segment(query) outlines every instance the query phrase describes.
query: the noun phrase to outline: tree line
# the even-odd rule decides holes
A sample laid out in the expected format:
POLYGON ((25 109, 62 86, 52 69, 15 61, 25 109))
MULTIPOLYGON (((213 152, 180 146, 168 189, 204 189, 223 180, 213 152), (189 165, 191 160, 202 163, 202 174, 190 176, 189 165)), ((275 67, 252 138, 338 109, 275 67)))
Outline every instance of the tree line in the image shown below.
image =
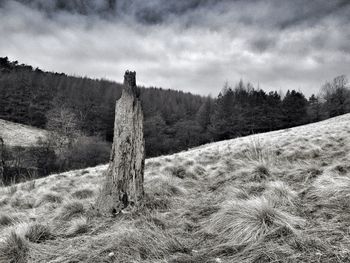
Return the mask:
MULTIPOLYGON (((218 96, 214 98, 195 95, 185 92, 152 87, 148 88, 139 87, 144 116, 144 132, 146 144, 146 156, 149 157, 181 151, 205 143, 263 132, 292 127, 321 120, 350 112, 350 88, 346 77, 342 74, 322 86, 319 93, 306 98, 301 91, 291 90, 283 94, 279 92, 267 92, 241 80, 234 87, 226 84, 218 96)), ((60 151, 62 161, 55 170, 65 170, 73 168, 80 168, 108 160, 108 142, 112 142, 116 99, 121 98, 122 84, 101 79, 93 79, 69 76, 63 73, 45 72, 37 68, 11 61, 5 57, 0 59, 0 118, 50 130, 58 136, 50 138, 51 148, 55 150, 56 156, 60 151), (59 136, 66 138, 61 142, 59 136), (79 156, 84 159, 73 160, 79 156), (93 156, 95 152, 99 152, 98 156, 93 156)), ((53 156, 46 153, 44 156, 53 156)))
MULTIPOLYGON (((45 72, 27 65, 20 64, 16 61, 12 62, 6 58, 0 58, 0 118, 41 128, 48 128, 49 118, 56 113, 68 111, 74 115, 77 129, 87 136, 96 136, 102 140, 111 142, 113 137, 113 131, 115 107, 115 101, 121 97, 122 84, 106 80, 67 76, 61 73, 45 72)), ((187 135, 182 134, 186 124, 194 122, 196 114, 205 99, 200 96, 180 91, 168 90, 152 87, 148 88, 140 87, 140 93, 145 119, 146 146, 147 156, 153 156, 175 152, 185 149, 189 146, 187 135)))

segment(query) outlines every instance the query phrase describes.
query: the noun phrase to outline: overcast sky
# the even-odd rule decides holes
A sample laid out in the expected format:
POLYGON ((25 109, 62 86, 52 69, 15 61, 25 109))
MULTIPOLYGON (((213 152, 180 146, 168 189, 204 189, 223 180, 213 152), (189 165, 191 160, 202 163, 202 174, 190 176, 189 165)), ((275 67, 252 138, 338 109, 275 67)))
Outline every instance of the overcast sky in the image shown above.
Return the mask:
POLYGON ((268 91, 294 89, 300 90, 308 95, 317 91, 324 82, 338 75, 344 74, 350 77, 350 0, 344 0, 192 0, 80 0, 22 0, 14 1, 0 0, 0 55, 47 70, 97 78, 105 78, 121 82, 126 69, 137 70, 137 84, 189 91, 193 93, 216 96, 226 81, 233 84, 242 79, 268 91))

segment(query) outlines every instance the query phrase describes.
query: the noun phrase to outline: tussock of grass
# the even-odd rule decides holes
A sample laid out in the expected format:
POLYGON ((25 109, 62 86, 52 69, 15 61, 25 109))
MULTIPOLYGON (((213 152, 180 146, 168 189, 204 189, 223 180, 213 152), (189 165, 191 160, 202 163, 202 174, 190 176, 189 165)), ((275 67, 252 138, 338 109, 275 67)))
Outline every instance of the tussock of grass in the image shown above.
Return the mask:
POLYGON ((147 168, 145 169, 150 168, 154 168, 161 167, 162 163, 157 161, 146 161, 145 167, 147 168))
POLYGON ((7 194, 11 196, 15 194, 17 192, 18 188, 18 186, 16 185, 12 185, 10 186, 9 186, 6 188, 7 192, 7 194))
POLYGON ((35 205, 36 207, 46 203, 55 203, 59 204, 62 203, 63 199, 63 197, 57 193, 53 192, 49 192, 42 195, 42 196, 35 205))
POLYGON ((29 249, 28 243, 26 241, 23 237, 19 236, 16 232, 12 231, 10 234, 1 241, 0 242, 0 263, 27 263, 27 260, 29 249))
POLYGON ((321 156, 322 152, 323 152, 321 147, 312 143, 308 142, 299 141, 289 145, 285 149, 282 155, 281 156, 291 161, 302 160, 310 160, 315 159, 321 156))
POLYGON ((61 185, 57 185, 50 188, 51 191, 59 192, 61 193, 65 193, 63 192, 69 193, 73 187, 70 187, 67 183, 65 186, 61 185))
POLYGON ((269 182, 266 186, 266 191, 264 192, 264 196, 269 199, 269 200, 275 204, 283 206, 292 206, 296 205, 297 193, 290 188, 286 183, 279 181, 271 181, 273 182, 269 182))
POLYGON ((69 220, 75 217, 83 215, 85 213, 85 209, 83 204, 81 202, 75 201, 71 201, 66 203, 60 208, 60 209, 56 218, 62 220, 69 220))
POLYGON ((270 164, 275 163, 278 159, 276 155, 273 150, 272 146, 267 144, 263 140, 259 138, 254 138, 256 139, 251 139, 249 143, 245 145, 241 146, 243 147, 242 151, 235 156, 238 159, 244 162, 248 161, 249 162, 253 162, 261 164, 270 164))
POLYGON ((9 203, 13 208, 26 209, 30 209, 34 207, 36 201, 33 195, 28 194, 23 192, 24 191, 17 191, 11 198, 9 203))
POLYGON ((15 216, 11 216, 7 214, 1 213, 0 214, 0 227, 3 226, 7 226, 11 225, 15 223, 17 219, 15 216))
POLYGON ((147 182, 146 186, 148 191, 157 196, 166 196, 170 197, 182 195, 184 194, 185 190, 180 187, 177 181, 176 181, 172 179, 165 178, 159 177, 161 178, 154 178, 154 179, 147 182))
POLYGON ((145 202, 145 207, 152 210, 155 209, 165 210, 170 208, 172 203, 176 200, 176 197, 183 196, 185 192, 185 190, 179 186, 175 179, 164 177, 156 177, 146 182, 145 191, 146 195, 145 202))
POLYGON ((70 223, 70 225, 67 230, 66 233, 67 236, 71 237, 86 233, 89 229, 90 227, 89 225, 86 217, 78 217, 80 218, 73 219, 70 223))
POLYGON ((250 198, 250 196, 248 192, 244 189, 242 188, 238 188, 234 186, 230 185, 231 186, 226 187, 224 191, 228 197, 226 198, 229 199, 246 200, 250 198))
POLYGON ((241 169, 242 173, 241 178, 244 172, 245 175, 246 173, 245 180, 249 182, 254 181, 258 182, 266 180, 271 178, 274 171, 278 167, 282 160, 276 152, 275 147, 264 141, 258 138, 256 139, 251 139, 250 142, 242 145, 242 149, 239 153, 234 155, 236 165, 242 168, 241 169))
POLYGON ((37 223, 30 223, 32 224, 28 224, 25 230, 24 237, 30 241, 31 242, 36 243, 40 243, 53 237, 53 235, 49 226, 37 223))
POLYGON ((266 165, 262 164, 257 164, 253 169, 253 180, 257 181, 261 181, 267 179, 270 175, 270 171, 268 167, 266 165))
POLYGON ((170 175, 171 175, 178 178, 183 179, 189 178, 193 179, 197 179, 196 175, 193 173, 187 168, 183 165, 176 165, 172 166, 169 166, 164 169, 164 171, 170 173, 170 175))
POLYGON ((244 189, 247 193, 248 195, 252 197, 261 196, 266 189, 266 183, 264 182, 260 182, 252 181, 245 184, 244 185, 244 189))
POLYGON ((85 170, 84 169, 81 173, 81 175, 84 175, 89 173, 89 171, 85 170))
POLYGON ((9 202, 9 198, 7 197, 3 197, 1 198, 0 199, 0 207, 7 205, 9 202))
POLYGON ((72 193, 72 197, 79 199, 85 199, 90 198, 94 196, 94 191, 90 189, 82 189, 78 190, 72 193))
POLYGON ((322 165, 318 165, 314 163, 310 164, 306 168, 304 174, 300 177, 298 181, 301 181, 305 183, 309 183, 316 179, 319 175, 321 175, 323 171, 321 167, 320 166, 322 165))
POLYGON ((347 161, 344 161, 344 163, 338 163, 336 164, 331 167, 330 166, 330 171, 338 173, 342 175, 343 175, 347 174, 350 170, 350 164, 347 163, 347 161))
POLYGON ((194 174, 198 176, 198 177, 202 177, 202 176, 206 175, 206 170, 203 166, 199 165, 195 165, 197 166, 194 166, 193 170, 194 174))
POLYGON ((304 223, 304 220, 300 218, 278 209, 267 199, 263 197, 258 197, 248 200, 235 200, 226 202, 218 212, 211 217, 209 221, 206 222, 207 226, 206 228, 208 232, 217 234, 223 242, 235 246, 253 244, 258 241, 273 233, 285 231, 291 233, 297 233, 296 228, 304 223))
POLYGON ((142 262, 146 261, 151 262, 161 262, 161 259, 168 257, 173 254, 178 253, 188 253, 189 249, 174 236, 165 230, 159 228, 152 223, 148 223, 138 228, 126 228, 120 232, 114 240, 110 242, 111 244, 106 250, 107 253, 114 252, 114 258, 119 262, 142 262))
POLYGON ((312 186, 306 194, 307 198, 313 201, 318 203, 318 205, 325 206, 329 208, 337 209, 350 208, 349 198, 350 196, 350 178, 346 176, 341 176, 335 173, 328 172, 323 174, 316 180, 314 182, 312 186))
POLYGON ((36 182, 35 180, 31 180, 27 182, 22 185, 21 189, 24 190, 28 191, 28 192, 33 190, 33 188, 34 190, 36 186, 36 182))
MULTIPOLYGON (((317 238, 313 238, 300 236, 288 236, 277 239, 273 239, 266 241, 257 243, 251 246, 247 247, 242 251, 229 254, 222 262, 258 263, 259 262, 306 262, 310 263, 327 262, 346 262, 346 252, 343 258, 339 257, 333 249, 331 245, 324 241, 317 238)), ((225 247, 221 249, 222 254, 225 254, 225 250, 229 252, 230 247, 225 247)))

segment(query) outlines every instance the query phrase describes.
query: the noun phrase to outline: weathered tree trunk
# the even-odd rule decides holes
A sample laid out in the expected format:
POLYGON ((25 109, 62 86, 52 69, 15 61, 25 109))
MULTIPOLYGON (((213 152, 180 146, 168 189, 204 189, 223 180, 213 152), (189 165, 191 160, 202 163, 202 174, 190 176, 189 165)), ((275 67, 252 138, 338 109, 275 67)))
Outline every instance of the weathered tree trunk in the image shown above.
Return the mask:
POLYGON ((139 101, 136 85, 135 72, 126 71, 124 78, 124 86, 121 98, 117 102, 116 106, 113 144, 111 153, 109 166, 106 172, 104 184, 96 203, 96 208, 99 213, 106 215, 116 214, 127 207, 132 209, 140 206, 144 195, 143 183, 144 179, 144 148, 143 125, 143 114, 140 99, 139 101))

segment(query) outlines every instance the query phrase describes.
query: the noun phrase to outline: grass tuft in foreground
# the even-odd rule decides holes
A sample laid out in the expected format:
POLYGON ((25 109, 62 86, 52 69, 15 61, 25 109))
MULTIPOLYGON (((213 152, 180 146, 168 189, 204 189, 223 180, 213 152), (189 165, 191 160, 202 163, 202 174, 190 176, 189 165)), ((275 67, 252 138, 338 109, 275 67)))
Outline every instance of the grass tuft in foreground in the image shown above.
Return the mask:
POLYGON ((29 250, 29 247, 27 242, 23 237, 19 236, 16 232, 12 231, 10 234, 1 241, 0 242, 0 263, 26 263, 27 261, 28 254, 29 250))

